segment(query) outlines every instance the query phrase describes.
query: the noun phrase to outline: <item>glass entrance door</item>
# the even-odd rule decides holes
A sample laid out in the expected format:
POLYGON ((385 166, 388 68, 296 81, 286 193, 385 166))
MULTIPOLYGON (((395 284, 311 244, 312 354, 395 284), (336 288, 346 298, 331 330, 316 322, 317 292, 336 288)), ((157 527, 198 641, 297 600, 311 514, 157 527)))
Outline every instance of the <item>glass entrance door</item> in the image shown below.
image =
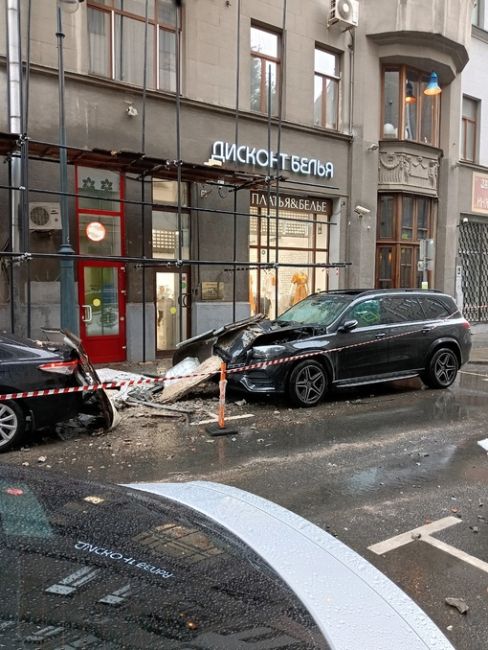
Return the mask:
POLYGON ((187 339, 188 333, 188 310, 190 306, 187 282, 188 274, 182 272, 181 291, 180 287, 179 274, 170 272, 156 272, 156 311, 157 315, 156 332, 156 343, 157 351, 161 353, 174 350, 180 339, 180 321, 181 323, 181 340, 187 339))
POLYGON ((94 362, 122 361, 126 359, 125 338, 125 268, 121 265, 113 266, 100 263, 94 264, 85 264, 80 269, 80 301, 81 323, 80 331, 82 340, 89 355, 94 362))

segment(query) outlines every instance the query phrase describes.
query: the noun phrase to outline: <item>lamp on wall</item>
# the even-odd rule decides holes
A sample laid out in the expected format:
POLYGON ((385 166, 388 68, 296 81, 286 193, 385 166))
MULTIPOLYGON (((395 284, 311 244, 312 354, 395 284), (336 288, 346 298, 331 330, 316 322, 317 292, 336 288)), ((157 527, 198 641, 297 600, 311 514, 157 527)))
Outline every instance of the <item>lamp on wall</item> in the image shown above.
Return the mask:
POLYGON ((411 81, 407 80, 406 86, 406 90, 405 103, 408 104, 413 104, 417 101, 416 97, 413 92, 413 85, 411 81))
POLYGON ((434 96, 440 94, 442 91, 438 84, 438 76, 435 72, 431 72, 426 88, 424 90, 424 94, 430 96, 434 96))

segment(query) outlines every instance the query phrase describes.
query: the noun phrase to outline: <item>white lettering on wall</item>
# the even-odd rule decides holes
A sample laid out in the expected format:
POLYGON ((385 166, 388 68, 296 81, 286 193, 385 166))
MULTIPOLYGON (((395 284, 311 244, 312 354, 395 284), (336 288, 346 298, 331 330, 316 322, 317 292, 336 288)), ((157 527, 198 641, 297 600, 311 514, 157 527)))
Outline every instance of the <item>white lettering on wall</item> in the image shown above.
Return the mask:
POLYGON ((253 147, 242 145, 238 147, 234 144, 221 141, 215 141, 212 146, 211 159, 224 163, 229 161, 272 169, 289 170, 298 174, 309 175, 327 179, 332 179, 334 175, 334 166, 332 162, 323 162, 317 159, 310 159, 296 155, 292 155, 285 153, 281 153, 277 154, 273 151, 269 152, 265 149, 257 149, 253 147))

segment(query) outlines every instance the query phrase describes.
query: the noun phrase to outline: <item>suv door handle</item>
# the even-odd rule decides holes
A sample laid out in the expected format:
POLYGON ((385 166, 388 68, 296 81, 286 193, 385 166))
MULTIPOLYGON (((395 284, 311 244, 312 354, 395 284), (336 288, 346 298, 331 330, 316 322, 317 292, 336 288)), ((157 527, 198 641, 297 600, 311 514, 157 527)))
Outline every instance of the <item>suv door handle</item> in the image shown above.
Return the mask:
POLYGON ((421 332, 423 333, 427 333, 433 330, 434 328, 434 326, 426 326, 422 328, 421 332))
POLYGON ((376 333, 375 339, 380 340, 378 339, 382 339, 386 337, 386 334, 384 333, 378 333, 377 335, 376 333))

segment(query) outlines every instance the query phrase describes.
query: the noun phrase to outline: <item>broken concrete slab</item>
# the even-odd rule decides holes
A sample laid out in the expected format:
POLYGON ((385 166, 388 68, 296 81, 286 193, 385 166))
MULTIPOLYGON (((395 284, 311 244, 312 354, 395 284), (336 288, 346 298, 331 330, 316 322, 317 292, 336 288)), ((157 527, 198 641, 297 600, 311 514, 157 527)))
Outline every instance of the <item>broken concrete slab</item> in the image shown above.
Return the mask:
POLYGON ((173 380, 169 386, 165 386, 160 399, 161 402, 166 403, 176 401, 193 390, 197 386, 203 383, 213 377, 219 372, 221 363, 220 357, 212 356, 197 367, 196 367, 192 376, 186 377, 179 380, 173 380))

